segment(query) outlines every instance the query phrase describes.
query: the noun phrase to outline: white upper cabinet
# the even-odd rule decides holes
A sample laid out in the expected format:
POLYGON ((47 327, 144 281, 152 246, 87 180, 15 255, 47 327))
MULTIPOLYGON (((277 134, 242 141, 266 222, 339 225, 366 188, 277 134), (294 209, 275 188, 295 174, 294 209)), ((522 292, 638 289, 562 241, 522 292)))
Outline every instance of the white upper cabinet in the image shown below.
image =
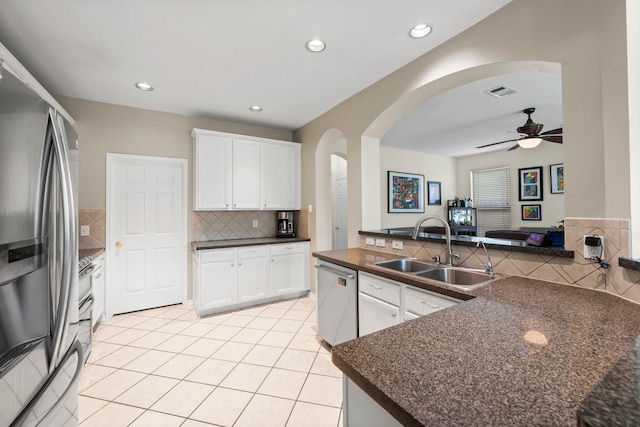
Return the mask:
POLYGON ((232 183, 231 179, 232 157, 232 139, 214 135, 193 132, 194 143, 194 210, 223 210, 232 208, 232 183))
POLYGON ((192 134, 194 141, 194 210, 300 210, 300 161, 300 144, 197 129, 193 129, 192 134))
POLYGON ((238 139, 233 139, 232 183, 233 191, 233 209, 256 210, 260 209, 260 194, 261 144, 255 141, 238 139))
POLYGON ((301 202, 300 199, 300 145, 290 143, 286 144, 280 143, 265 143, 262 148, 262 158, 263 170, 262 179, 263 209, 288 209, 299 210, 301 202))

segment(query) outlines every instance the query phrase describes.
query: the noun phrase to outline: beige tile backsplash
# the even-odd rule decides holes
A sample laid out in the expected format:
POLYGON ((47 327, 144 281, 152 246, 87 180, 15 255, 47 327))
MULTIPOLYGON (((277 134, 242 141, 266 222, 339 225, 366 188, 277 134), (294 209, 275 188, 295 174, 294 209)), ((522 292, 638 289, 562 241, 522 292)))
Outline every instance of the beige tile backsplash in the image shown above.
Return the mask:
POLYGON ((78 226, 79 244, 79 249, 84 249, 105 248, 106 236, 106 209, 102 208, 90 209, 79 209, 79 222, 78 226), (84 225, 90 226, 90 236, 80 236, 80 226, 84 225))
MULTIPOLYGON (((640 303, 640 272, 618 266, 618 257, 630 257, 630 242, 629 219, 599 219, 565 218, 565 249, 575 251, 574 259, 507 251, 490 250, 494 270, 499 273, 524 276, 565 284, 576 285, 582 287, 602 290, 640 303), (605 235, 605 260, 611 267, 605 270, 597 264, 583 258, 583 235, 605 235)), ((444 260, 445 254, 445 245, 433 242, 404 241, 404 250, 392 249, 392 239, 386 239, 385 249, 365 245, 365 235, 360 238, 360 246, 372 250, 378 250, 403 256, 411 256, 427 259, 439 254, 444 260)), ((480 261, 486 261, 486 257, 482 248, 454 246, 454 251, 461 253, 461 262, 465 267, 480 268, 480 261)))
MULTIPOLYGON (((275 237, 277 228, 277 211, 198 211, 191 213, 191 224, 190 241, 197 241, 252 238, 275 237), (258 227, 253 228, 253 219, 258 220, 258 227)), ((105 248, 106 238, 106 209, 102 208, 93 209, 79 209, 79 215, 78 234, 81 226, 86 225, 90 226, 90 236, 79 236, 79 249, 105 248)), ((308 211, 294 211, 294 222, 297 236, 309 237, 309 228, 308 211)))
POLYGON ((225 240, 230 239, 258 238, 271 237, 276 236, 277 224, 277 211, 192 211, 191 232, 191 241, 225 240), (253 228, 253 220, 258 220, 258 227, 253 228))

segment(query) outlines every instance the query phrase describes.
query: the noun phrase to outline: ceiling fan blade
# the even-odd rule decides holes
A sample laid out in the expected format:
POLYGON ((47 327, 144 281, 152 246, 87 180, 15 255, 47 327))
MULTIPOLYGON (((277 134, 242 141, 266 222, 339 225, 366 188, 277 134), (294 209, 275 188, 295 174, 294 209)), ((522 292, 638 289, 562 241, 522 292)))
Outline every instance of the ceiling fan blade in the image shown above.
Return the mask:
POLYGON ((520 145, 519 144, 515 144, 515 145, 508 149, 507 151, 512 151, 520 147, 520 145))
POLYGON ((483 148, 500 144, 509 142, 518 141, 523 138, 516 138, 518 139, 513 139, 487 144, 481 146, 475 147, 478 148, 483 148))
POLYGON ((562 128, 558 128, 556 129, 544 132, 539 134, 539 136, 551 135, 556 136, 560 135, 561 136, 563 132, 563 130, 562 128))
POLYGON ((563 143, 563 139, 562 135, 557 136, 553 135, 555 136, 541 136, 541 140, 542 138, 545 142, 546 141, 554 143, 563 143))

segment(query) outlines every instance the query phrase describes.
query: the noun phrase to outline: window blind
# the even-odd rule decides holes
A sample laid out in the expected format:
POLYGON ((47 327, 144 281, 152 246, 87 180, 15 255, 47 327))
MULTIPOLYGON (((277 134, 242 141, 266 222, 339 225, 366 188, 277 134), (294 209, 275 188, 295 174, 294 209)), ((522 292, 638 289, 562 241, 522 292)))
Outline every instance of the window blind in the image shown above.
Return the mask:
POLYGON ((477 236, 484 236, 486 231, 491 230, 502 230, 510 229, 511 225, 510 194, 510 169, 506 167, 477 170, 471 171, 471 183, 474 207, 478 208, 477 221, 477 236))

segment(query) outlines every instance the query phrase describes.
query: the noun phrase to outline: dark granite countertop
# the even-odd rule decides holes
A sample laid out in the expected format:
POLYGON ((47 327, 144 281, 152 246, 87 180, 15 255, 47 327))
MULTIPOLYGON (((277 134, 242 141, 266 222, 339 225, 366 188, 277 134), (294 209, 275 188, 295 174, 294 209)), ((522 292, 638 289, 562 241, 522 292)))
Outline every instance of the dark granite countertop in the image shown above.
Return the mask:
POLYGON ((105 248, 93 248, 89 249, 80 249, 78 252, 79 258, 83 257, 88 256, 92 259, 94 259, 99 256, 99 255, 105 251, 105 248))
POLYGON ((294 238, 287 238, 270 237, 266 238, 255 238, 241 239, 223 240, 201 241, 192 241, 191 244, 192 250, 216 249, 256 245, 279 244, 284 244, 288 243, 310 241, 309 238, 296 237, 294 238))
MULTIPOLYGON (((475 247, 479 241, 483 241, 487 248, 507 251, 529 253, 541 255, 547 255, 559 257, 574 258, 574 251, 565 250, 564 247, 558 246, 540 247, 529 245, 524 241, 471 236, 461 235, 456 236, 451 236, 451 245, 470 246, 475 247)), ((368 235, 388 238, 400 240, 412 240, 412 227, 405 227, 403 228, 397 228, 368 231, 359 231, 359 235, 368 235)), ((442 242, 444 239, 444 235, 419 232, 417 240, 424 241, 442 242)))
POLYGON ((637 271, 640 271, 640 259, 636 259, 630 258, 619 257, 619 266, 629 269, 637 271))
MULTIPOLYGON (((335 346, 332 352, 333 363, 403 425, 480 425, 485 426, 576 425, 579 416, 590 415, 588 426, 613 425, 640 425, 638 410, 638 361, 630 366, 635 341, 640 335, 640 305, 603 292, 514 276, 496 280, 482 288, 458 294, 467 296, 465 301, 456 306, 335 346), (611 400, 624 400, 631 409, 626 411, 623 424, 608 423, 611 400), (624 396, 612 397, 612 391, 618 392, 624 396)), ((348 267, 380 274, 370 263, 395 256, 357 248, 349 250, 317 252, 313 256, 348 267)), ((386 277, 412 284, 404 275, 386 277)), ((448 294, 451 290, 442 286, 439 291, 448 294)))

